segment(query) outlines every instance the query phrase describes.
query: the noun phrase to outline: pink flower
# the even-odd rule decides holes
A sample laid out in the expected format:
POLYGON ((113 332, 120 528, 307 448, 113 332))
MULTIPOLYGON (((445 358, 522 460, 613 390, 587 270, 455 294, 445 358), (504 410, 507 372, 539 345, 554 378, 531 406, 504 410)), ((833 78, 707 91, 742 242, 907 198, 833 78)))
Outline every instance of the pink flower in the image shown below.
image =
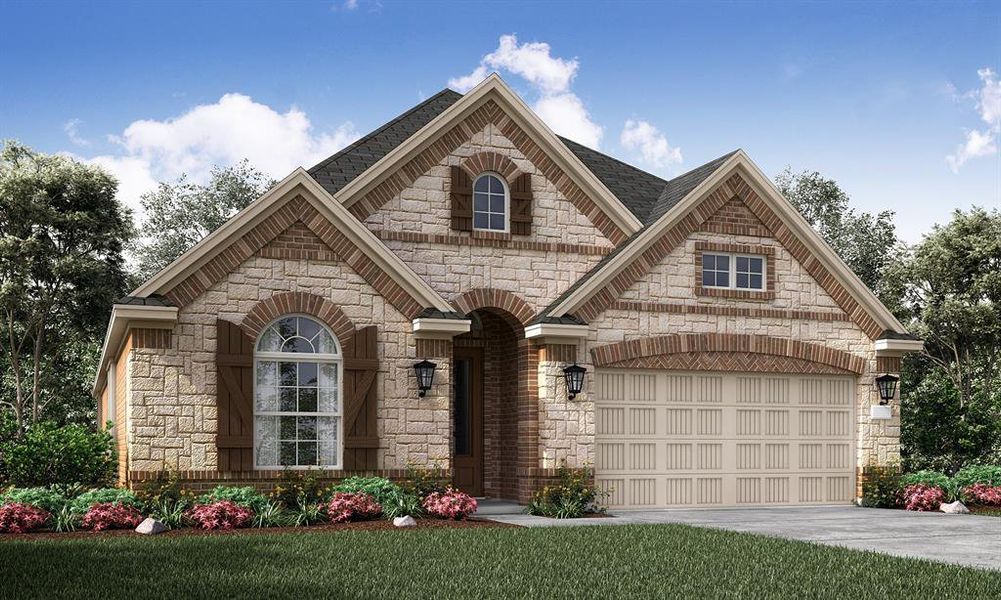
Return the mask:
POLYGON ((43 526, 51 516, 47 511, 28 504, 18 503, 11 503, 0 506, 0 532, 19 533, 27 532, 43 526))
POLYGON ((81 522, 84 528, 100 531, 110 529, 122 529, 135 528, 142 520, 142 515, 133 507, 115 503, 98 503, 91 506, 85 514, 81 522))
POLYGON ((919 511, 937 511, 946 498, 945 492, 941 488, 922 484, 907 485, 900 493, 900 499, 906 510, 919 511))
POLYGON ((460 520, 475 512, 478 506, 476 500, 467 494, 449 487, 445 492, 433 492, 426 497, 423 503, 424 508, 430 515, 442 518, 460 520))
POLYGON ((984 506, 1001 506, 1001 486, 992 486, 982 483, 977 483, 963 489, 963 493, 969 503, 984 506))
POLYGON ((208 504, 198 504, 188 511, 187 516, 196 526, 206 530, 219 529, 227 530, 246 526, 253 517, 253 511, 228 500, 224 500, 208 504))
POLYGON ((372 496, 361 492, 354 493, 344 492, 337 492, 326 506, 327 515, 331 522, 337 523, 353 521, 369 520, 378 517, 382 512, 382 507, 372 496))

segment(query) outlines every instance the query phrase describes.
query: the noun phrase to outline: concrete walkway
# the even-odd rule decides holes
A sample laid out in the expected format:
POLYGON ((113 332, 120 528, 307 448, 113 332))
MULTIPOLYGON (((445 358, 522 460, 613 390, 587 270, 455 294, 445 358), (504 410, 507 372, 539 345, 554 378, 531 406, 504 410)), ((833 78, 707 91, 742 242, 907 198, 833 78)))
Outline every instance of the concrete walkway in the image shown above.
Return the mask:
POLYGON ((617 511, 613 517, 564 520, 550 519, 522 514, 490 515, 484 517, 497 521, 531 527, 558 526, 605 526, 625 524, 665 524, 674 523, 722 529, 878 552, 897 556, 921 558, 969 566, 1001 570, 1001 518, 969 515, 950 515, 939 513, 921 513, 898 510, 865 509, 851 506, 818 507, 646 510, 617 511))

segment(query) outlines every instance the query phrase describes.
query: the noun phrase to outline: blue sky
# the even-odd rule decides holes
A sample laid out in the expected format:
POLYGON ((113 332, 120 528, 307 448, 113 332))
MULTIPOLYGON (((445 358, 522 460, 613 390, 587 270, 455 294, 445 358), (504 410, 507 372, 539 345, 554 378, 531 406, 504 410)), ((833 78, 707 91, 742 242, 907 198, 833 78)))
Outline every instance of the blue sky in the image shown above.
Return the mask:
POLYGON ((818 170, 838 181, 861 210, 896 210, 899 234, 911 243, 958 206, 1001 206, 1001 83, 1001 3, 667 3, 409 3, 339 0, 335 2, 142 2, 7 2, 0 5, 0 138, 16 138, 42 151, 68 153, 106 166, 121 178, 123 199, 133 206, 144 187, 184 172, 203 179, 212 163, 230 163, 244 156, 277 178, 312 163, 448 85, 472 82, 469 76, 496 69, 556 130, 663 176, 675 175, 740 146, 771 176, 785 168, 818 170))

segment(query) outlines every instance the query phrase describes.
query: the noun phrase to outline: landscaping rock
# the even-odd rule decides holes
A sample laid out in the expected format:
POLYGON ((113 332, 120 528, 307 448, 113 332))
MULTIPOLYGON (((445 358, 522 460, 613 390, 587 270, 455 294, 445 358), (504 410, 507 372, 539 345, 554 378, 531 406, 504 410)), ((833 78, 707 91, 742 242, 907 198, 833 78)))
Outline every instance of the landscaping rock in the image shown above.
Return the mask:
POLYGON ((942 503, 940 507, 941 512, 949 514, 966 514, 970 512, 968 508, 960 501, 956 501, 951 503, 942 503))
POLYGON ((416 520, 411 516, 404 516, 402 517, 397 517, 393 519, 394 526, 399 527, 412 527, 416 526, 416 520))
POLYGON ((140 534, 151 535, 159 534, 167 531, 168 529, 166 525, 152 518, 147 518, 139 524, 135 531, 140 534))

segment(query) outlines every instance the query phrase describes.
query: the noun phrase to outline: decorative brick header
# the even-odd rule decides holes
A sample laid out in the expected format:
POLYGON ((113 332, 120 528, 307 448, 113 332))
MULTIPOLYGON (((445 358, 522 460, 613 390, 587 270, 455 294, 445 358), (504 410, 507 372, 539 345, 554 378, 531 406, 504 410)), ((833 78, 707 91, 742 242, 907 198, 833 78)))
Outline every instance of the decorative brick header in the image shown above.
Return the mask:
POLYGON ((577 355, 578 351, 577 345, 569 344, 546 344, 540 347, 539 358, 539 362, 551 362, 574 363, 578 361, 577 355))
POLYGON ((401 241, 415 243, 440 244, 467 247, 482 247, 564 253, 578 255, 605 256, 611 252, 613 248, 591 245, 556 243, 520 239, 516 239, 509 233, 494 232, 475 230, 466 235, 444 234, 432 234, 416 232, 374 229, 373 233, 383 241, 401 241))
POLYGON ((172 347, 172 331, 168 329, 140 328, 131 329, 132 348, 161 349, 168 349, 172 347))
POLYGON ((774 318, 792 320, 806 320, 826 322, 845 322, 850 321, 850 317, 843 312, 825 311, 808 311, 755 307, 721 306, 713 304, 692 304, 680 302, 650 302, 617 300, 608 308, 620 310, 677 314, 701 314, 717 316, 730 316, 760 318, 774 318))
POLYGON ((855 374, 861 374, 865 367, 865 360, 849 353, 824 346, 790 339, 757 335, 708 333, 702 334, 668 335, 642 338, 598 347, 591 350, 594 366, 629 366, 619 364, 638 359, 678 354, 715 353, 731 353, 756 354, 790 358, 824 365, 855 374))
POLYGON ((685 353, 650 356, 621 361, 608 366, 624 368, 730 372, 757 372, 848 375, 852 372, 828 365, 790 357, 758 354, 743 352, 713 352, 711 353, 685 353))
POLYGON ((477 176, 486 171, 490 171, 498 173, 503 176, 508 183, 512 183, 521 172, 515 163, 509 158, 505 156, 494 152, 484 151, 473 155, 463 160, 460 165, 470 176, 474 181, 477 176))
POLYGON ((297 260, 303 259, 334 262, 338 260, 336 254, 314 233, 301 221, 296 221, 291 226, 260 250, 258 255, 269 258, 297 260))
POLYGON ((339 308, 328 300, 316 295, 299 292, 278 293, 256 304, 242 321, 241 326, 252 339, 256 339, 267 325, 282 315, 299 313, 314 316, 328 326, 338 339, 343 353, 353 341, 355 326, 339 308))
MULTIPOLYGON (((271 242, 277 240, 298 222, 312 233, 335 256, 339 257, 401 313, 408 318, 416 316, 424 307, 335 226, 301 196, 296 196, 277 209, 270 215, 228 246, 222 249, 208 262, 164 294, 176 306, 183 307, 271 242)), ((294 231, 284 238, 287 244, 289 236, 295 244, 295 237, 306 238, 294 231)), ((308 245, 313 242, 305 241, 301 245, 308 245)), ((310 250, 299 248, 297 252, 310 250)))
POLYGON ((715 214, 702 224, 699 230, 706 232, 757 237, 771 237, 772 233, 744 204, 739 198, 732 198, 719 209, 715 214))
POLYGON ((535 312, 527 302, 509 291, 490 288, 477 288, 463 293, 454 299, 452 303, 460 311, 467 314, 475 310, 483 308, 498 308, 510 314, 523 326, 530 322, 535 316, 535 312))
POLYGON ((696 296, 717 297, 745 300, 774 300, 776 296, 775 257, 775 247, 760 245, 742 245, 697 241, 694 254, 695 262, 695 271, 694 292, 696 296), (765 290, 758 290, 710 288, 702 287, 702 258, 704 252, 738 253, 764 256, 766 260, 765 269, 765 290))
POLYGON ((416 340, 416 354, 417 358, 442 358, 446 359, 452 356, 452 339, 422 339, 420 338, 416 340))
POLYGON ((440 136, 424 150, 388 176, 362 198, 348 208, 361 222, 377 211, 420 177, 441 163, 444 158, 472 138, 475 133, 482 130, 489 124, 494 124, 536 168, 540 172, 557 187, 561 194, 586 216, 597 229, 614 244, 618 245, 628 237, 627 233, 620 229, 559 167, 503 110, 496 102, 490 100, 440 136))
POLYGON ((901 357, 892 357, 878 356, 876 360, 876 371, 880 373, 900 373, 901 369, 901 357))

